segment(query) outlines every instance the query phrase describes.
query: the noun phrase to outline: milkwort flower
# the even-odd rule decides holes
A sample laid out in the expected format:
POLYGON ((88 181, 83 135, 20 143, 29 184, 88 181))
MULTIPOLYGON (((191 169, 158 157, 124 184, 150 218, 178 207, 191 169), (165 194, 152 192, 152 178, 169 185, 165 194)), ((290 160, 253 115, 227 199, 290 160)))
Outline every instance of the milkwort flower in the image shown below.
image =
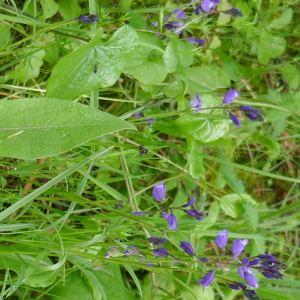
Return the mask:
POLYGON ((229 111, 229 116, 230 118, 236 126, 240 127, 241 126, 241 122, 239 118, 235 115, 230 112, 229 111))
POLYGON ((201 108, 201 100, 199 94, 197 93, 195 97, 196 98, 192 98, 191 97, 190 102, 189 104, 193 107, 191 108, 196 108, 196 111, 195 109, 194 114, 198 112, 201 108))
POLYGON ((222 105, 228 105, 232 103, 240 94, 241 93, 237 91, 233 89, 234 90, 229 90, 225 95, 223 99, 222 105))
POLYGON ((167 212, 162 211, 161 214, 161 215, 163 218, 168 219, 169 215, 167 212))
POLYGON ((184 11, 180 9, 177 9, 172 12, 174 13, 165 16, 164 21, 165 21, 169 20, 172 16, 173 15, 175 15, 173 16, 177 18, 180 19, 188 19, 188 18, 184 11))
MULTIPOLYGON (((149 126, 152 127, 152 125, 153 127, 152 122, 156 121, 156 118, 145 118, 147 119, 143 119, 140 121, 147 122, 148 122, 149 126)), ((132 116, 136 118, 140 118, 144 117, 143 113, 140 112, 139 114, 133 114, 132 116)))
POLYGON ((219 231, 216 238, 215 242, 217 246, 223 249, 224 249, 226 245, 228 242, 228 238, 229 230, 225 229, 223 231, 219 231))
POLYGON ((188 43, 192 44, 196 44, 202 47, 204 47, 206 42, 205 40, 201 39, 197 39, 194 37, 190 37, 187 39, 188 43))
POLYGON ((153 255, 156 257, 161 257, 163 258, 171 255, 169 253, 164 247, 160 247, 158 248, 153 250, 153 255))
POLYGON ((202 10, 204 10, 206 12, 210 12, 213 8, 219 4, 220 4, 220 0, 202 0, 201 5, 202 10))
POLYGON ((202 287, 209 286, 212 282, 214 278, 215 272, 215 270, 208 272, 202 279, 198 281, 200 283, 200 287, 202 287))
POLYGON ((167 187, 166 184, 165 185, 163 181, 161 181, 161 182, 154 186, 152 193, 153 196, 155 200, 160 202, 165 198, 166 188, 167 187))
POLYGON ((192 256, 196 256, 196 255, 192 246, 189 242, 183 241, 181 241, 179 247, 183 249, 187 254, 192 256))
POLYGON ((232 9, 224 11, 222 11, 222 13, 236 17, 243 17, 243 12, 242 14, 241 10, 234 8, 232 8, 232 9))
POLYGON ((252 275, 254 272, 250 270, 249 269, 251 268, 244 267, 244 278, 249 285, 250 287, 254 288, 258 288, 259 286, 258 282, 257 281, 253 275, 252 275))
POLYGON ((233 241, 231 251, 232 249, 232 254, 234 258, 238 257, 243 251, 245 247, 248 243, 249 242, 248 239, 246 239, 242 240, 238 238, 233 241))
POLYGON ((181 206, 182 207, 187 207, 193 205, 196 200, 196 198, 192 197, 194 198, 190 198, 192 199, 187 203, 181 206))
POLYGON ((201 12, 202 11, 200 7, 196 7, 194 10, 194 13, 197 15, 199 15, 201 12))
POLYGON ((94 14, 87 16, 80 16, 78 19, 79 21, 87 23, 92 25, 93 24, 94 24, 100 21, 100 18, 94 14))
POLYGON ((264 117, 263 119, 262 112, 259 110, 255 110, 253 107, 249 106, 241 106, 236 108, 240 109, 239 110, 243 111, 245 115, 250 121, 255 122, 255 121, 264 122, 264 117))
POLYGON ((167 226, 169 230, 177 230, 177 220, 175 216, 174 216, 172 212, 168 217, 167 219, 168 225, 169 226, 167 226))

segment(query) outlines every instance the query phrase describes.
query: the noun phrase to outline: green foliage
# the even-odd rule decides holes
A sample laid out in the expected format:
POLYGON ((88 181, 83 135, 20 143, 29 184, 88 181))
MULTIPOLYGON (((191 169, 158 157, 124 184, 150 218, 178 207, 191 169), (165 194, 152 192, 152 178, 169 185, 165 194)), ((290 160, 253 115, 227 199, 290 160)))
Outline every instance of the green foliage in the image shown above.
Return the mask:
POLYGON ((40 99, 23 99, 11 101, 1 101, 1 137, 0 152, 2 156, 10 156, 27 159, 32 159, 50 156, 60 154, 97 137, 116 131, 127 128, 134 129, 134 126, 122 120, 108 114, 83 105, 56 99, 50 99, 46 98, 40 99))
POLYGON ((235 238, 248 239, 249 243, 240 258, 247 258, 270 253, 290 267, 281 281, 266 279, 256 270, 255 274, 260 286, 257 291, 261 299, 297 299, 300 291, 297 251, 297 229, 299 225, 299 136, 300 98, 298 22, 300 15, 295 1, 268 1, 224 0, 209 13, 194 14, 194 9, 200 3, 185 1, 174 2, 113 0, 0 1, 0 97, 0 222, 0 299, 101 299, 105 300, 124 299, 238 300, 243 298, 243 292, 230 289, 225 282, 245 281, 238 276, 237 266, 227 263, 231 258, 230 246, 235 238), (229 229, 229 242, 223 255, 213 242, 217 232, 229 229), (264 122, 251 122, 240 108, 243 104, 262 111, 264 122), (201 262, 178 247, 181 240, 190 242, 199 258, 203 256, 210 258, 210 263, 201 262), (162 180, 167 185, 165 198, 161 204, 153 198, 152 188, 162 180), (218 263, 220 267, 212 284, 204 289, 197 282, 207 272, 216 269, 218 263), (162 209, 177 216, 178 230, 168 230, 168 220, 161 217, 162 209), (163 26, 172 21, 186 23, 183 32, 179 35, 163 26), (233 89, 241 93, 230 105, 221 105, 225 94, 233 89), (172 256, 154 258, 152 249, 164 246, 172 256), (125 255, 124 251, 131 245, 138 246, 143 256, 125 255), (205 217, 201 222, 186 213, 185 209, 202 211, 205 217), (201 109, 196 114, 190 103, 197 93, 201 99, 201 109), (101 19, 93 25, 78 19, 95 13, 101 19), (164 245, 149 244, 145 239, 156 236, 168 240, 164 245), (221 12, 233 8, 241 9, 243 17, 235 17, 221 12), (239 128, 229 119, 228 112, 237 115, 242 124, 239 128), (179 19, 174 16, 174 9, 183 10, 189 18, 179 19), (204 46, 187 42, 190 37, 207 41, 204 46), (105 256, 110 246, 118 247, 116 255, 105 256), (197 199, 191 207, 183 207, 192 197, 197 199), (131 212, 143 212, 148 214, 140 216, 131 212))
POLYGON ((135 31, 127 25, 118 30, 108 42, 101 46, 101 38, 103 31, 100 27, 94 37, 89 43, 78 48, 74 51, 60 59, 53 69, 47 84, 47 97, 62 99, 71 99, 84 93, 87 93, 94 89, 108 87, 114 84, 124 70, 131 58, 137 45, 137 35, 135 31))

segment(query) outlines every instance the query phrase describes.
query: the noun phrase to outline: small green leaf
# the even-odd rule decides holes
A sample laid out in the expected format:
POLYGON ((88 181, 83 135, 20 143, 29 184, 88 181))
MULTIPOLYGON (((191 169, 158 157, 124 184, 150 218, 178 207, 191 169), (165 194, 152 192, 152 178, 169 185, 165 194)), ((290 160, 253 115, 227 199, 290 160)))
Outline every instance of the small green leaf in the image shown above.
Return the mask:
POLYGON ((287 25, 290 24, 293 14, 293 10, 292 8, 288 8, 283 11, 283 13, 276 19, 271 21, 268 27, 274 29, 281 29, 286 28, 287 25))
POLYGON ((25 48, 24 55, 28 55, 25 59, 21 61, 19 65, 17 65, 14 71, 7 73, 6 81, 12 79, 16 81, 19 81, 23 83, 30 80, 34 79, 38 77, 40 72, 40 67, 42 66, 43 62, 43 58, 45 54, 45 50, 38 50, 34 49, 30 50, 25 48))
POLYGON ((216 52, 220 60, 222 69, 230 78, 230 79, 235 81, 239 79, 243 76, 247 76, 247 73, 243 67, 235 60, 221 51, 216 50, 216 52))
POLYGON ((288 64, 284 66, 279 68, 279 69, 290 88, 295 90, 296 89, 299 87, 300 80, 299 76, 299 72, 297 68, 293 65, 292 64, 288 64))
POLYGON ((257 206, 250 204, 243 204, 243 205, 245 212, 246 217, 248 222, 249 223, 251 228, 254 233, 256 232, 259 220, 259 218, 257 206))
POLYGON ((9 43, 11 35, 10 34, 10 26, 1 23, 0 26, 0 50, 4 48, 9 43))
POLYGON ((168 72, 171 73, 175 72, 177 69, 177 64, 178 62, 176 53, 173 47, 173 43, 169 43, 167 46, 163 56, 164 58, 165 65, 167 69, 168 72))
POLYGON ((205 182, 205 169, 203 165, 203 159, 200 153, 200 145, 196 143, 193 143, 193 144, 191 147, 189 160, 190 164, 190 173, 193 178, 195 178, 195 179, 200 177, 202 182, 205 182))
POLYGON ((185 115, 181 117, 174 122, 175 125, 181 128, 181 131, 186 133, 193 137, 193 138, 202 142, 210 142, 218 139, 222 137, 228 131, 229 127, 227 120, 212 120, 206 119, 193 115, 185 115))
POLYGON ((100 28, 93 39, 87 44, 79 47, 69 54, 60 59, 53 69, 50 77, 47 83, 47 97, 62 99, 72 99, 77 96, 98 88, 110 86, 114 84, 124 70, 127 63, 129 62, 138 42, 138 37, 135 30, 128 26, 124 26, 117 30, 109 41, 103 45, 99 45, 101 41, 100 37, 102 33, 102 29, 100 28))
POLYGON ((230 86, 230 80, 227 74, 222 70, 218 66, 208 65, 207 66, 203 66, 187 68, 183 68, 178 72, 182 80, 186 82, 188 89, 189 94, 193 96, 197 93, 206 92, 210 92, 219 88, 226 88, 230 86))
POLYGON ((63 18, 63 20, 71 20, 75 18, 78 18, 81 12, 81 9, 79 5, 78 4, 78 0, 61 0, 63 1, 59 1, 59 11, 63 18))
POLYGON ((1 101, 0 117, 0 155, 28 159, 33 159, 60 154, 97 137, 116 131, 124 129, 134 129, 135 127, 129 123, 111 115, 81 104, 55 99, 37 98, 35 99, 22 99, 10 101, 5 100, 1 101))
POLYGON ((167 74, 167 70, 164 64, 164 61, 160 53, 156 50, 144 47, 139 47, 135 52, 132 58, 132 62, 126 67, 125 72, 133 76, 142 83, 148 85, 157 85, 163 81, 167 74))
POLYGON ((45 19, 47 19, 51 17, 57 13, 59 8, 59 4, 58 4, 53 0, 40 0, 43 10, 43 14, 45 19))

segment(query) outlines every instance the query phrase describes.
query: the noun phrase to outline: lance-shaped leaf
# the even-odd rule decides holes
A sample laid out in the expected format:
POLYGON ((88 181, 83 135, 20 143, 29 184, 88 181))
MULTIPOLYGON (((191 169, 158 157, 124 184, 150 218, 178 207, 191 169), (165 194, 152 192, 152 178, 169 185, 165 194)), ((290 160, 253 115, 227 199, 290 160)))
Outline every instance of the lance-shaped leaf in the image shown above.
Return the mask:
POLYGON ((0 104, 0 156, 7 156, 26 159, 34 159, 56 155, 67 151, 92 139, 102 136, 106 134, 124 129, 135 129, 135 127, 129 123, 107 113, 102 112, 88 106, 77 103, 55 99, 40 98, 34 99, 22 99, 10 101, 3 100, 0 104))
POLYGON ((117 80, 132 56, 138 43, 138 36, 135 30, 128 26, 124 26, 115 32, 111 39, 106 43, 101 46, 101 39, 102 29, 98 30, 94 38, 87 44, 79 47, 69 54, 60 59, 54 67, 47 84, 47 97, 62 99, 71 99, 95 89, 106 87, 113 85, 117 80))

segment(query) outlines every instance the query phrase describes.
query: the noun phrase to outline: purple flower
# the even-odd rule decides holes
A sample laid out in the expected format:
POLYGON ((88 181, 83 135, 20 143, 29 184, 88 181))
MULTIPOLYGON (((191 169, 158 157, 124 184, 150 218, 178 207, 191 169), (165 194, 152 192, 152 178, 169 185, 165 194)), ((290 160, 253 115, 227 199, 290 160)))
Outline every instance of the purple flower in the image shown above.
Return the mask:
POLYGON ((166 257, 170 255, 168 251, 164 247, 160 247, 158 248, 153 250, 153 255, 156 257, 166 257))
POLYGON ((209 272, 205 275, 204 276, 201 280, 197 281, 200 283, 200 287, 202 287, 209 286, 212 282, 214 278, 215 273, 215 269, 214 271, 211 271, 209 272))
POLYGON ((186 213, 193 217, 197 220, 199 221, 203 220, 205 215, 203 215, 205 214, 197 210, 185 210, 186 213))
POLYGON ((244 292, 244 294, 248 299, 253 300, 261 300, 259 299, 261 298, 257 297, 257 294, 255 290, 253 290, 245 289, 244 292))
POLYGON ((196 198, 191 198, 191 200, 187 203, 181 206, 182 207, 187 207, 192 205, 196 200, 196 198))
POLYGON ((175 17, 179 19, 188 19, 188 18, 184 11, 179 9, 177 9, 173 11, 173 14, 175 14, 175 17))
POLYGON ((107 252, 104 257, 107 259, 111 258, 110 257, 110 256, 107 252))
POLYGON ((194 37, 190 37, 186 40, 190 43, 193 44, 197 44, 202 47, 204 47, 206 42, 205 40, 201 39, 197 39, 194 37))
POLYGON ((253 107, 249 106, 239 106, 238 109, 244 111, 252 111, 255 109, 253 107))
POLYGON ((93 14, 92 15, 86 16, 80 16, 78 19, 79 21, 84 22, 90 24, 94 24, 100 21, 99 17, 93 14))
POLYGON ((202 11, 200 7, 196 7, 194 10, 194 13, 197 15, 199 15, 201 12, 202 11))
POLYGON ((222 105, 228 105, 232 103, 240 94, 238 91, 234 90, 229 90, 225 95, 223 99, 223 101, 222 105))
POLYGON ((202 0, 201 5, 202 10, 204 10, 206 12, 210 12, 213 8, 219 4, 220 4, 220 0, 202 0))
POLYGON ((238 238, 233 241, 231 251, 232 249, 232 254, 234 257, 238 257, 243 251, 245 247, 248 243, 248 239, 246 239, 242 240, 238 238))
POLYGON ((123 253, 127 256, 131 255, 130 254, 128 250, 125 250, 123 253))
POLYGON ((235 115, 229 112, 229 116, 230 118, 236 126, 239 126, 237 127, 241 126, 241 122, 239 118, 235 115))
POLYGON ((232 289, 236 290, 240 290, 240 287, 236 284, 229 284, 227 281, 228 286, 232 289))
POLYGON ((216 238, 215 242, 217 245, 219 247, 223 249, 225 247, 228 242, 228 238, 229 230, 225 229, 223 231, 219 231, 216 238))
POLYGON ((209 259, 205 257, 201 257, 200 260, 200 261, 205 262, 210 262, 210 260, 209 259))
POLYGON ((192 246, 189 242, 183 241, 181 241, 179 247, 183 249, 188 255, 195 256, 195 254, 194 250, 192 246))
POLYGON ((159 23, 156 21, 155 21, 151 23, 152 26, 158 28, 159 27, 159 23))
POLYGON ((241 10, 234 8, 232 8, 232 9, 224 11, 222 11, 222 13, 236 17, 243 17, 243 12, 242 14, 241 10))
POLYGON ((167 219, 168 225, 169 226, 167 226, 169 230, 177 230, 177 220, 175 216, 174 216, 172 212, 168 217, 167 219))
POLYGON ((258 288, 259 286, 259 285, 257 281, 253 275, 251 274, 254 273, 246 269, 250 269, 245 267, 244 277, 246 281, 249 285, 250 287, 254 288, 258 288))
POLYGON ((194 114, 198 112, 201 108, 201 100, 199 94, 197 93, 195 98, 191 98, 190 102, 189 104, 193 107, 191 108, 196 108, 196 111, 195 109, 194 114))
POLYGON ((275 277, 273 275, 267 272, 262 272, 261 274, 265 277, 269 279, 273 279, 275 277))
POLYGON ((146 240, 157 245, 159 245, 163 244, 167 242, 167 239, 160 238, 156 237, 152 237, 146 240))
POLYGON ((243 289, 246 289, 247 287, 244 283, 238 282, 237 285, 243 289))
POLYGON ((166 184, 162 183, 164 182, 162 180, 161 182, 154 186, 152 193, 153 196, 155 200, 160 202, 164 199, 166 191, 166 184))
POLYGON ((238 270, 238 272, 241 278, 245 279, 245 273, 246 271, 251 273, 251 274, 253 273, 252 268, 248 267, 239 267, 238 270))
POLYGON ((178 31, 177 30, 183 27, 186 24, 183 22, 176 21, 172 22, 167 22, 164 26, 165 29, 169 31, 176 31, 176 34, 180 35, 182 33, 183 29, 182 29, 178 31))
POLYGON ((163 218, 168 219, 169 215, 167 212, 162 211, 161 214, 161 215, 163 218))
POLYGON ((256 259, 248 262, 250 263, 247 265, 252 266, 259 264, 261 261, 260 259, 256 259))

